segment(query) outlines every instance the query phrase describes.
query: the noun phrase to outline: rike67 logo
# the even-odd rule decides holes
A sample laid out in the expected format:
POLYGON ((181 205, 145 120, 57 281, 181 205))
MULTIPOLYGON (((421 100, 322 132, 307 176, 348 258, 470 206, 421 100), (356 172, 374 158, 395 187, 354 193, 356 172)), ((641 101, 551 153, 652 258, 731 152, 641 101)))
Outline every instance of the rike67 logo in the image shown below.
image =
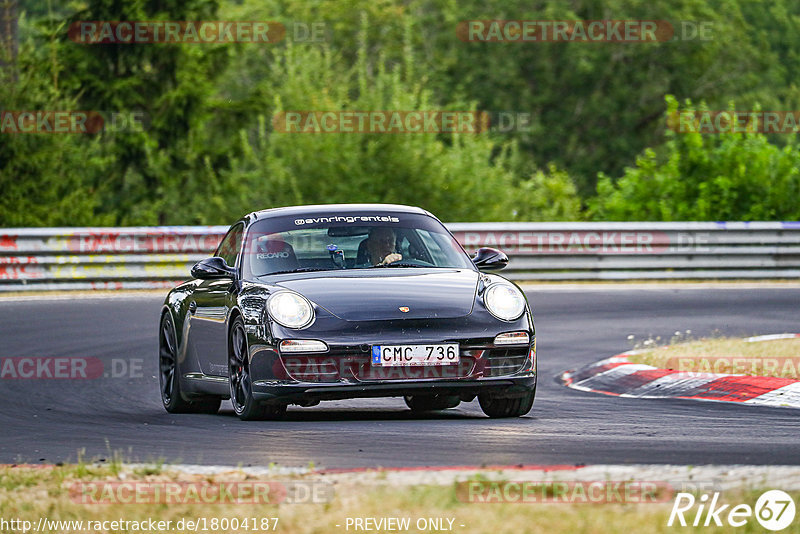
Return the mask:
POLYGON ((702 494, 698 499, 691 493, 678 493, 668 521, 667 526, 723 526, 740 527, 745 525, 754 517, 763 528, 772 531, 780 531, 791 525, 794 519, 796 510, 792 497, 782 490, 771 490, 762 494, 758 499, 754 507, 746 504, 740 504, 733 506, 729 504, 722 505, 718 504, 720 493, 714 492, 710 499, 708 494, 702 494))

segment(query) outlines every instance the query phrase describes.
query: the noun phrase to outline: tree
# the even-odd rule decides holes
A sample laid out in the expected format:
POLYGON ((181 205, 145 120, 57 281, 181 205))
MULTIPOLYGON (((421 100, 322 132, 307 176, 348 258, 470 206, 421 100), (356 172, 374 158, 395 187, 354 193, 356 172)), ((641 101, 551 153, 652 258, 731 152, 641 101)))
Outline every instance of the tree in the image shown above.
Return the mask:
MULTIPOLYGON (((187 204, 185 193, 192 185, 196 170, 213 151, 205 143, 203 129, 211 113, 208 102, 212 95, 215 76, 224 66, 228 52, 222 46, 187 44, 77 44, 70 41, 65 29, 60 33, 62 45, 58 49, 60 91, 77 96, 79 109, 99 110, 107 114, 138 114, 144 118, 146 127, 107 134, 106 144, 115 156, 101 185, 97 184, 103 210, 114 214, 120 224, 165 224, 176 207, 187 204)), ((67 25, 81 21, 170 21, 215 20, 218 7, 216 0, 138 0, 121 3, 115 0, 90 0, 85 8, 69 17, 67 25)))
MULTIPOLYGON (((700 220, 797 220, 800 216, 800 149, 794 140, 781 147, 769 142, 766 135, 759 133, 725 133, 721 134, 679 133, 668 131, 666 143, 657 150, 647 149, 637 158, 635 167, 626 168, 624 175, 615 181, 601 173, 597 188, 597 197, 590 202, 592 219, 600 220, 644 220, 663 221, 700 220)), ((667 96, 668 113, 693 113, 695 109, 689 100, 681 110, 675 97, 667 96)))
POLYGON ((18 50, 18 11, 17 0, 0 0, 0 82, 7 80, 15 81, 17 77, 16 70, 16 61, 18 50))
MULTIPOLYGON (((469 102, 437 99, 417 78, 415 51, 406 40, 405 55, 400 62, 389 61, 381 54, 371 56, 367 18, 364 14, 354 66, 329 46, 313 47, 291 44, 268 51, 252 48, 232 66, 231 80, 247 75, 252 82, 250 95, 246 97, 254 108, 265 110, 240 131, 238 152, 229 169, 220 171, 219 192, 239 189, 242 193, 215 196, 212 212, 241 212, 246 205, 264 207, 309 203, 356 202, 384 202, 420 205, 448 221, 509 220, 578 217, 579 202, 574 187, 568 175, 551 167, 548 177, 539 171, 530 182, 516 178, 514 162, 519 153, 511 142, 501 143, 484 133, 463 134, 299 133, 275 132, 270 119, 279 112, 301 110, 339 111, 360 110, 462 110, 474 107, 469 102)), ((407 20, 407 39, 413 21, 407 20)))

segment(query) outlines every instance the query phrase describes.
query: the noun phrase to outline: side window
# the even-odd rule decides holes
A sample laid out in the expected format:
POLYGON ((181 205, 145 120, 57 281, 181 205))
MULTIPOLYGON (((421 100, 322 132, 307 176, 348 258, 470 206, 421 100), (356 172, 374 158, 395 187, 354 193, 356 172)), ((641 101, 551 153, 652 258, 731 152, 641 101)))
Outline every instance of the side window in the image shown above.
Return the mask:
POLYGON ((243 224, 236 224, 226 235, 216 251, 216 256, 222 257, 229 266, 235 267, 240 250, 243 236, 243 224))

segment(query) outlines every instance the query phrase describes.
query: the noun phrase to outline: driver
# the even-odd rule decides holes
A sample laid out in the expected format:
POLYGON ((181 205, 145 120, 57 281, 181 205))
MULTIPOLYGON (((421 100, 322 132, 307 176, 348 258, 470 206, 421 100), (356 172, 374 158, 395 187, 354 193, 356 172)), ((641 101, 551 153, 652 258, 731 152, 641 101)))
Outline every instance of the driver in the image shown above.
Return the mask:
POLYGON ((396 252, 396 237, 394 231, 388 227, 373 227, 370 231, 366 244, 369 261, 372 265, 386 265, 397 261, 402 260, 402 255, 396 252))

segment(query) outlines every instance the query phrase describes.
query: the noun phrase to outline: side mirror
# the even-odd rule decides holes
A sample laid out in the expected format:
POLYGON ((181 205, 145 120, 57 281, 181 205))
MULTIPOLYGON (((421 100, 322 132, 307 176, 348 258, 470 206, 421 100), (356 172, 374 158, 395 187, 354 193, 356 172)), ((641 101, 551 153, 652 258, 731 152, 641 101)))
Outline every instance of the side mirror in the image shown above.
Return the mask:
POLYGON ((191 270, 191 275, 195 278, 200 279, 233 278, 236 272, 234 268, 228 266, 224 259, 220 257, 211 257, 202 260, 193 266, 191 270))
POLYGON ((476 253, 472 260, 475 265, 479 270, 486 271, 500 270, 506 267, 509 261, 507 255, 501 251, 493 248, 485 247, 481 247, 476 253))

